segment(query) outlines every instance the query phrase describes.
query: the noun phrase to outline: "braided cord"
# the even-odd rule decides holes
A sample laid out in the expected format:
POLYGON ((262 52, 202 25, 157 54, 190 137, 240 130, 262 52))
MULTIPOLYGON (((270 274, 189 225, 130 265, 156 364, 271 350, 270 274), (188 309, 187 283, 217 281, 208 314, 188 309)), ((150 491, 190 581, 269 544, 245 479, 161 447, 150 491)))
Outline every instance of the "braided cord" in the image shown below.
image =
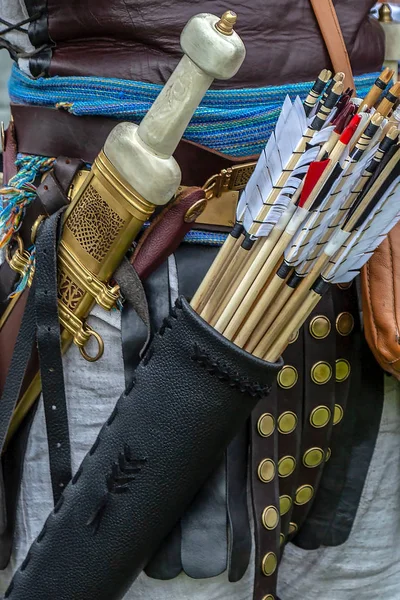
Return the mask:
POLYGON ((0 249, 6 246, 9 242, 13 234, 19 230, 27 206, 32 202, 36 195, 35 179, 52 168, 55 159, 51 158, 35 156, 21 156, 17 158, 16 164, 18 171, 14 177, 12 177, 8 184, 0 188, 0 195, 3 207, 0 213, 0 249))
MULTIPOLYGON (((18 170, 15 176, 11 178, 8 184, 0 188, 0 197, 2 209, 0 211, 0 249, 4 248, 11 241, 14 234, 17 233, 22 223, 27 206, 33 201, 36 196, 36 187, 34 183, 37 178, 42 174, 50 170, 53 166, 55 159, 51 158, 36 156, 18 156, 16 163, 18 170)), ((17 286, 10 296, 10 298, 14 297, 25 289, 31 273, 35 265, 35 247, 33 245, 27 249, 29 254, 29 261, 26 269, 17 286)))

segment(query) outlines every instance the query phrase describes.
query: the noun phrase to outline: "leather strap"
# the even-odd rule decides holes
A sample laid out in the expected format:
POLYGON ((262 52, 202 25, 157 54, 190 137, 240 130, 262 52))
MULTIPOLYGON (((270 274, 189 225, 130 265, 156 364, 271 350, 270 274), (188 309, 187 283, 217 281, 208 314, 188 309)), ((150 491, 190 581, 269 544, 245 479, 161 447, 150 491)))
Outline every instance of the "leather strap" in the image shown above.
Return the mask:
POLYGON ((263 415, 270 414, 276 423, 277 413, 276 396, 271 396, 260 401, 251 414, 251 438, 255 437, 259 443, 251 442, 252 498, 255 532, 256 552, 255 557, 254 600, 262 600, 269 595, 276 596, 277 574, 277 565, 279 557, 280 539, 279 514, 279 482, 277 466, 277 457, 278 447, 276 434, 260 439, 258 428, 259 422, 263 415), (264 524, 266 510, 270 516, 272 522, 267 529, 264 524))
MULTIPOLYGON (((11 108, 18 146, 18 152, 51 157, 64 156, 81 159, 91 164, 101 150, 110 131, 121 121, 104 117, 88 116, 76 116, 64 111, 45 107, 18 105, 12 104, 11 108), (39 137, 37 123, 40 123, 40 135, 39 137)), ((174 155, 182 171, 182 180, 186 186, 202 185, 213 175, 236 164, 240 164, 257 160, 258 156, 238 157, 228 156, 183 139, 179 144, 174 155)))
POLYGON ((150 226, 141 237, 131 260, 140 278, 144 279, 167 259, 177 248, 186 234, 192 227, 194 219, 200 214, 206 203, 204 190, 197 187, 192 187, 184 190, 153 219, 150 226))
POLYGON ((250 528, 247 495, 248 451, 249 439, 247 424, 231 443, 228 448, 226 454, 227 498, 227 504, 230 534, 229 538, 228 569, 228 577, 230 582, 236 582, 242 579, 249 565, 252 546, 252 538, 250 528))
POLYGON ((17 159, 17 148, 16 135, 14 123, 12 119, 6 131, 4 132, 4 136, 2 140, 3 152, 3 183, 7 184, 10 179, 16 174, 17 170, 15 163, 17 159))
MULTIPOLYGON (((341 411, 343 416, 332 429, 331 439, 326 441, 329 446, 331 455, 328 461, 324 462, 322 476, 312 505, 307 517, 295 539, 295 544, 308 549, 315 549, 321 546, 331 534, 330 530, 346 479, 353 438, 353 429, 355 425, 355 414, 352 406, 361 393, 360 386, 360 325, 358 317, 356 285, 352 285, 350 289, 342 289, 337 286, 332 286, 332 295, 334 310, 334 316, 332 323, 331 335, 320 342, 316 340, 315 344, 319 345, 325 343, 333 345, 336 359, 337 375, 341 373, 346 361, 348 366, 348 376, 339 381, 340 377, 336 377, 334 385, 334 400, 336 408, 336 416, 339 420, 341 411)), ((325 318, 331 317, 329 303, 321 306, 325 318)), ((327 386, 322 386, 323 391, 327 386)))
POLYGON ((147 331, 147 335, 144 344, 139 352, 139 357, 141 358, 146 350, 151 338, 151 327, 148 304, 143 286, 138 274, 130 262, 125 257, 115 273, 114 277, 120 288, 123 298, 133 307, 145 326, 147 331))
POLYGON ((331 294, 326 294, 307 320, 304 329, 304 366, 305 370, 304 383, 304 411, 303 426, 298 469, 297 489, 295 495, 292 516, 293 529, 292 536, 300 529, 308 514, 316 493, 325 463, 325 454, 329 445, 332 430, 335 401, 335 356, 336 352, 335 333, 333 327, 325 338, 317 340, 310 334, 310 325, 314 317, 321 315, 328 318, 330 322, 334 321, 333 303, 331 294), (323 404, 330 412, 331 417, 328 423, 321 427, 317 427, 313 424, 312 413, 320 408, 323 404), (319 461, 310 465, 307 456, 312 456, 314 452, 322 454, 319 461))
POLYGON ((346 86, 355 89, 352 68, 339 22, 334 5, 332 0, 310 0, 313 9, 328 51, 330 56, 334 71, 337 72, 342 71, 345 75, 345 82, 346 86))
POLYGON ((225 461, 221 461, 220 457, 214 457, 217 467, 199 491, 190 507, 186 511, 181 520, 182 543, 181 550, 182 566, 186 574, 190 577, 197 579, 217 576, 225 571, 227 567, 226 516, 226 480, 225 461))
MULTIPOLYGON (((278 461, 290 461, 293 457, 297 466, 301 460, 300 455, 300 447, 303 419, 303 405, 304 383, 305 377, 304 366, 304 328, 301 328, 297 338, 287 348, 284 353, 285 365, 282 372, 278 374, 277 383, 274 391, 277 396, 277 406, 279 407, 276 425, 278 433, 278 461), (287 373, 293 374, 294 380, 286 384, 287 373)), ((286 541, 290 530, 291 517, 293 510, 293 500, 297 486, 298 469, 294 469, 294 471, 279 479, 279 486, 281 517, 281 533, 285 538, 280 540, 282 544, 286 541)))
POLYGON ((35 303, 35 309, 37 332, 37 338, 45 419, 49 454, 50 471, 54 503, 57 503, 64 489, 72 477, 71 460, 71 454, 67 407, 64 382, 58 309, 57 268, 57 250, 63 209, 60 210, 44 221, 39 229, 36 242, 35 303))
POLYGON ((28 298, 18 335, 16 340, 15 347, 0 402, 0 454, 2 453, 10 421, 12 415, 20 394, 26 369, 33 347, 35 336, 36 326, 34 308, 35 282, 33 282, 28 298))

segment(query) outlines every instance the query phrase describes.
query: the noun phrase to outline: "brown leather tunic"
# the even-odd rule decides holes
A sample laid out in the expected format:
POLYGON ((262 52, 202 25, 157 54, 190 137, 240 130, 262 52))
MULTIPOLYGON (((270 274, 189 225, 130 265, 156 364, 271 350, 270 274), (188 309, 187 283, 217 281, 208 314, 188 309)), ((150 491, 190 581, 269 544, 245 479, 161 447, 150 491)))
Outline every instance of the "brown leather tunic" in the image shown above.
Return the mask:
MULTIPOLYGON (((189 18, 200 12, 210 12, 218 15, 231 8, 239 14, 237 30, 246 44, 247 56, 244 65, 233 80, 215 83, 216 87, 257 87, 312 80, 318 71, 331 63, 309 0, 204 0, 197 2, 189 0, 71 0, 47 0, 48 19, 42 19, 31 36, 42 42, 47 33, 54 43, 49 71, 50 75, 75 75, 117 77, 155 83, 165 83, 180 57, 179 38, 182 29, 189 18), (48 33, 42 30, 48 25, 48 33)), ((379 23, 368 14, 376 1, 372 0, 334 0, 335 5, 355 75, 380 70, 384 55, 384 36, 379 23)), ((36 0, 33 4, 42 4, 36 0)))

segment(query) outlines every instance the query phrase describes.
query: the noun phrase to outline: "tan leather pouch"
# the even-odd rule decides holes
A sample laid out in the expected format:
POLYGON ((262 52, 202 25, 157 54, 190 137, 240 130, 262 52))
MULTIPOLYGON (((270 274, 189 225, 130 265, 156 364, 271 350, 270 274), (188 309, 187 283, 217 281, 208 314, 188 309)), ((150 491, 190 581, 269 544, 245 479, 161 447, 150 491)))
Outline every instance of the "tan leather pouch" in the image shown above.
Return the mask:
POLYGON ((400 222, 392 230, 385 241, 379 246, 370 260, 362 270, 361 279, 363 316, 365 335, 368 343, 377 361, 383 369, 400 380, 400 240, 400 222))
MULTIPOLYGON (((362 302, 365 337, 377 361, 383 369, 400 380, 400 230, 400 222, 390 233, 387 239, 381 244, 367 264, 362 270, 361 277, 362 302)), ((337 17, 331 0, 310 0, 330 54, 334 69, 346 72, 346 84, 350 85, 352 78, 350 64, 337 17)))

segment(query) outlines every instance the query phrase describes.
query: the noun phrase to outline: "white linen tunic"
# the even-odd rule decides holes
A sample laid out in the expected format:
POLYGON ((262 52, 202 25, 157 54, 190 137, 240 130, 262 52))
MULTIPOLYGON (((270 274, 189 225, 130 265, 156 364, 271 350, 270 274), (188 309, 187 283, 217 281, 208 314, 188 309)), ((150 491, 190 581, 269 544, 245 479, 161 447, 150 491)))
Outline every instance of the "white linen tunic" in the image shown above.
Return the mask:
MULTIPOLYGON (((400 388, 393 379, 387 378, 383 419, 376 447, 353 529, 348 541, 342 546, 305 552, 291 544, 287 547, 279 573, 279 600, 371 600, 371 595, 388 600, 400 600, 400 388)), ((116 311, 109 314, 96 306, 90 319, 91 326, 102 335, 105 342, 104 356, 98 362, 89 364, 83 359, 74 345, 64 358, 65 378, 74 473, 94 442, 103 423, 111 412, 124 387, 123 365, 120 338, 120 314, 116 311)), ((17 513, 16 538, 12 561, 8 568, 0 574, 0 594, 5 592, 13 572, 23 560, 32 542, 39 533, 48 514, 53 509, 45 423, 42 403, 40 403, 30 434, 25 460, 21 492, 17 513)), ((157 581, 142 574, 127 593, 125 600, 252 600, 254 564, 254 557, 244 578, 236 584, 229 584, 226 573, 212 579, 194 580, 183 574, 171 581, 157 581)))

